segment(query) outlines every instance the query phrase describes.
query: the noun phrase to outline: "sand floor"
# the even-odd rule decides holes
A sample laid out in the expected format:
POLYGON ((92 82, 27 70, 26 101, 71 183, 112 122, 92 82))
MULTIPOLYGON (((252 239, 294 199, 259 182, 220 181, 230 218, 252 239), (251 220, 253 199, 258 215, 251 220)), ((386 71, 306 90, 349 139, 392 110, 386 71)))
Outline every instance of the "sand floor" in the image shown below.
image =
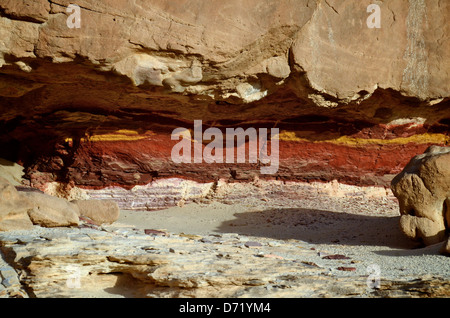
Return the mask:
POLYGON ((369 195, 362 193, 342 192, 338 195, 311 194, 292 196, 292 191, 283 192, 266 190, 263 196, 258 195, 234 200, 219 200, 206 203, 192 203, 179 207, 173 207, 157 211, 122 211, 116 225, 130 226, 140 229, 157 229, 175 233, 202 235, 234 233, 257 240, 258 238, 305 242, 318 251, 347 255, 368 265, 375 264, 380 268, 381 276, 390 280, 428 276, 441 277, 448 282, 450 278, 450 257, 438 254, 442 243, 422 248, 404 236, 398 226, 399 219, 398 204, 393 195, 369 195))

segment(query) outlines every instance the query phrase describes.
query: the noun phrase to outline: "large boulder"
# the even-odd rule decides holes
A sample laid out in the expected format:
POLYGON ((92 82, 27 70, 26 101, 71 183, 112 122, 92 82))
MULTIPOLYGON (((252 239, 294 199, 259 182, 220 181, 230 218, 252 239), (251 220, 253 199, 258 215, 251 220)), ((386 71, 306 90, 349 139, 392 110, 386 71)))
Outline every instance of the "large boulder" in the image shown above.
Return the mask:
POLYGON ((18 191, 7 179, 0 177, 0 231, 21 230, 30 229, 34 224, 45 227, 68 226, 79 225, 78 211, 78 207, 64 199, 51 196, 40 192, 32 191, 18 191))
POLYGON ((65 226, 79 225, 78 211, 78 207, 64 199, 45 194, 35 189, 28 187, 22 185, 22 167, 15 163, 0 158, 0 231, 18 230, 31 228, 34 224, 46 227, 65 226))
POLYGON ((93 223, 98 224, 110 224, 114 222, 118 219, 120 211, 118 205, 115 201, 111 200, 73 200, 72 204, 76 205, 79 211, 80 216, 89 218, 93 223))
POLYGON ((33 224, 28 216, 28 211, 32 205, 30 201, 23 197, 9 181, 4 178, 0 177, 0 231, 5 231, 31 228, 33 224))
POLYGON ((0 176, 0 231, 18 230, 29 229, 34 225, 38 225, 44 227, 53 227, 76 226, 80 225, 80 219, 86 218, 96 224, 110 224, 114 222, 118 219, 120 211, 117 203, 112 200, 76 200, 71 202, 65 199, 46 194, 33 188, 19 186, 15 186, 6 179, 0 176))
POLYGON ((28 215, 33 223, 44 227, 75 226, 79 224, 78 210, 77 206, 64 199, 37 192, 23 192, 22 196, 32 202, 32 207, 28 211, 28 215))
POLYGON ((394 178, 391 183, 391 189, 398 200, 401 214, 400 222, 400 226, 404 234, 412 239, 421 241, 426 245, 434 244, 445 240, 450 221, 450 147, 430 146, 424 153, 413 157, 401 173, 394 178))

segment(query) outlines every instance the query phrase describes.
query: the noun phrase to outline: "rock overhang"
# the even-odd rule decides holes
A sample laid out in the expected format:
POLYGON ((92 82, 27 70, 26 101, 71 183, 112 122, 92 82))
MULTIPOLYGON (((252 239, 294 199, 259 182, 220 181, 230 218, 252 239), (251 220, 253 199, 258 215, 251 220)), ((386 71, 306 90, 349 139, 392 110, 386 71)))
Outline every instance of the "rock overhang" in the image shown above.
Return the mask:
POLYGON ((181 6, 162 2, 129 4, 80 2, 81 28, 69 28, 67 22, 69 1, 41 2, 38 10, 24 11, 24 3, 8 1, 1 5, 1 31, 8 35, 1 49, 0 93, 3 157, 25 164, 27 176, 36 187, 51 181, 71 182, 88 187, 119 185, 127 187, 147 183, 155 178, 179 176, 208 182, 223 178, 234 180, 253 180, 258 168, 249 164, 212 167, 206 164, 179 166, 170 161, 170 133, 177 127, 193 127, 194 120, 202 120, 206 127, 263 127, 280 129, 280 168, 273 178, 289 180, 337 180, 350 183, 388 185, 391 177, 400 171, 413 155, 423 152, 428 146, 449 144, 449 121, 448 54, 441 42, 447 31, 440 27, 446 18, 445 4, 421 1, 414 3, 389 1, 381 5, 382 28, 367 28, 367 4, 353 1, 281 2, 267 1, 225 6, 220 2, 199 3, 187 1, 181 6))

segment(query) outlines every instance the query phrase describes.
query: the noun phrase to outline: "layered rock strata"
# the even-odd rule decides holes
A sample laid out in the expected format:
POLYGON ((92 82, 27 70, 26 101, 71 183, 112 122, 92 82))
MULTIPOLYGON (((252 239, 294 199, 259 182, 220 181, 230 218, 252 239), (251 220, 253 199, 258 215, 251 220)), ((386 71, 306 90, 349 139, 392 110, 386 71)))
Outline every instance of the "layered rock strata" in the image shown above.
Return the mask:
POLYGON ((70 0, 39 1, 30 4, 23 1, 1 1, 0 10, 0 135, 1 157, 24 164, 30 185, 45 190, 50 182, 93 189, 109 186, 119 186, 130 189, 137 185, 147 185, 155 179, 181 177, 205 183, 221 179, 248 181, 256 177, 286 180, 336 180, 354 184, 387 185, 415 154, 421 153, 431 145, 444 145, 449 143, 449 53, 444 39, 448 37, 449 3, 437 0, 403 1, 390 0, 380 3, 380 28, 369 28, 369 1, 226 1, 197 1, 109 2, 78 0, 80 27, 73 27, 74 11, 67 11, 70 0), (205 128, 274 128, 279 128, 279 169, 272 175, 260 175, 259 164, 243 163, 209 164, 205 163, 175 164, 170 153, 177 141, 171 140, 171 131, 179 126, 192 130, 194 120, 202 120, 205 128))

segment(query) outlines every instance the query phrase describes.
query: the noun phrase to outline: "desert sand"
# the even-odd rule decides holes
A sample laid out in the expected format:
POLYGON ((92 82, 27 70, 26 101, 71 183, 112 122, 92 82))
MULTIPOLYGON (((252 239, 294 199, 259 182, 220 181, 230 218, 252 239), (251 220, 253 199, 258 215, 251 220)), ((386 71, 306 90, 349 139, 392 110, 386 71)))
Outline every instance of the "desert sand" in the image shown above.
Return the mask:
MULTIPOLYGON (((250 240, 282 240, 287 242, 307 244, 313 249, 317 250, 318 256, 326 254, 341 254, 352 258, 361 275, 371 263, 379 266, 382 278, 392 280, 426 277, 439 277, 447 281, 450 277, 449 257, 438 254, 442 243, 425 247, 406 238, 401 232, 398 225, 399 219, 398 202, 389 189, 370 187, 355 187, 334 183, 306 185, 279 183, 275 185, 268 183, 263 185, 235 185, 219 199, 206 202, 195 202, 158 211, 122 211, 116 226, 130 226, 140 229, 157 229, 180 234, 180 233, 204 236, 231 233, 246 237, 250 240), (234 199, 229 198, 237 192, 242 194, 234 199)), ((319 256, 314 262, 322 262, 319 256)))

